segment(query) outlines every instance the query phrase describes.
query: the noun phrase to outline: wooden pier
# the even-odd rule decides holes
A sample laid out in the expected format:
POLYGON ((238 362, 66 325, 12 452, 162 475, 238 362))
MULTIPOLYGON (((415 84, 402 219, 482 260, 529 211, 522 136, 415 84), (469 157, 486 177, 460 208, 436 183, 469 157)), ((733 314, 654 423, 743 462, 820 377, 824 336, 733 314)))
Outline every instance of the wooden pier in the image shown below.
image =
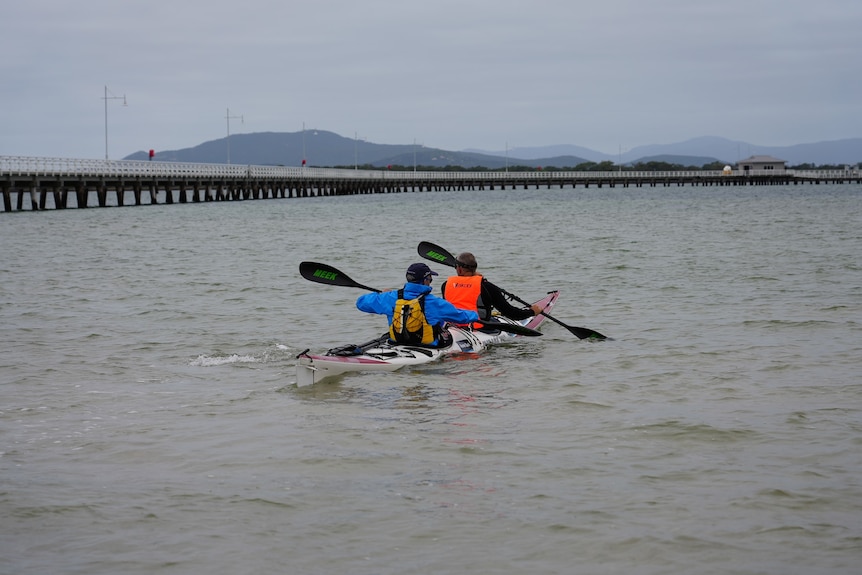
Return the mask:
POLYGON ((653 187, 682 186, 757 186, 811 184, 859 184, 862 180, 858 170, 759 172, 691 171, 667 172, 638 172, 626 171, 592 172, 535 171, 525 172, 446 172, 367 170, 157 162, 65 159, 0 156, 0 190, 4 212, 54 209, 255 200, 260 199, 299 198, 364 194, 504 189, 653 187))

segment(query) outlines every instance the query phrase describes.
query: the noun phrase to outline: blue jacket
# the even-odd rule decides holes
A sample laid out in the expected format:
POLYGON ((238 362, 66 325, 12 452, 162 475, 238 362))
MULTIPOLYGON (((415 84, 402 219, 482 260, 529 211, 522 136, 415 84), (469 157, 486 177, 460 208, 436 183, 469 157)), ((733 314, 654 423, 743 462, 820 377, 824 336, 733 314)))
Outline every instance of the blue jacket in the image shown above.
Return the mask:
MULTIPOLYGON (((426 319, 431 325, 440 327, 447 322, 463 324, 468 324, 479 320, 478 313, 457 308, 447 301, 430 293, 432 288, 423 284, 409 282, 404 285, 404 298, 413 299, 424 293, 428 294, 425 298, 425 313, 426 319)), ((396 289, 387 292, 366 294, 359 297, 356 302, 357 308, 364 312, 386 315, 389 324, 391 325, 396 302, 398 298, 396 289)))

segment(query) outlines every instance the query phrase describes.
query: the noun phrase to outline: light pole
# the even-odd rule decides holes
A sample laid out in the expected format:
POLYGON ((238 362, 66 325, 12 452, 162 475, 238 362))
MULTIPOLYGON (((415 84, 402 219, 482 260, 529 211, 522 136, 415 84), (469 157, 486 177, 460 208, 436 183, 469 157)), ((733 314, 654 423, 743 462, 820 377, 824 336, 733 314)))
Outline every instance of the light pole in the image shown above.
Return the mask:
POLYGON ((104 96, 101 98, 104 100, 105 116, 105 159, 109 160, 108 147, 108 100, 123 100, 123 106, 127 106, 126 97, 125 95, 121 96, 108 95, 109 93, 108 87, 105 84, 104 89, 104 96))
MULTIPOLYGON (((355 132, 354 139, 354 169, 358 171, 358 132, 355 132)), ((367 143, 367 136, 362 138, 363 143, 367 143)))
POLYGON ((238 116, 231 116, 229 108, 227 108, 226 116, 225 116, 227 124, 227 135, 226 139, 227 153, 227 164, 230 165, 230 144, 229 140, 230 136, 230 119, 240 119, 242 124, 244 123, 244 119, 242 115, 238 116))
MULTIPOLYGON (((302 140, 303 154, 302 163, 302 167, 306 167, 308 163, 307 164, 306 152, 305 127, 305 123, 303 122, 302 140)), ((317 136, 318 134, 317 129, 314 129, 312 135, 317 136)))

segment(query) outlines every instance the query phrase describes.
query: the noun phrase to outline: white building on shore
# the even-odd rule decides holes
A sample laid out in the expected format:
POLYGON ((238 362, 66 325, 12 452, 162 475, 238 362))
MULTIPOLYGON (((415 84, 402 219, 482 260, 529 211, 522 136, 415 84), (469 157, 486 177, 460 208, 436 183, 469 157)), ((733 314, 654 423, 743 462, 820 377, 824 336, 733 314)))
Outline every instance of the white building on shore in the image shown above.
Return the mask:
POLYGON ((743 174, 751 172, 759 173, 766 172, 770 172, 776 174, 784 174, 786 169, 786 161, 766 155, 755 155, 746 159, 740 160, 737 165, 737 170, 743 174))

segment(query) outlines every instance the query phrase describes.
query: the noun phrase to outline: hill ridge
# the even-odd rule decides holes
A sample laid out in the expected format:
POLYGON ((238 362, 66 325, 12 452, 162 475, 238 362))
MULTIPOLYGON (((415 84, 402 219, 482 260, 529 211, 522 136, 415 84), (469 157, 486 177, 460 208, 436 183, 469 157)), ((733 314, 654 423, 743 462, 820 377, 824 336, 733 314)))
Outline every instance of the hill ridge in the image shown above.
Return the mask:
MULTIPOLYGON (((714 136, 703 136, 675 143, 640 146, 612 155, 574 145, 561 145, 513 148, 504 152, 473 149, 453 151, 408 144, 379 144, 341 136, 334 132, 319 129, 296 132, 260 132, 231 134, 230 139, 230 164, 301 166, 304 158, 308 166, 369 166, 377 168, 393 165, 441 168, 448 167, 501 169, 507 167, 548 167, 571 168, 586 163, 610 162, 615 165, 629 165, 651 161, 698 167, 716 162, 731 164, 753 155, 770 155, 786 161, 790 165, 808 164, 821 165, 854 165, 862 162, 862 138, 806 143, 789 146, 761 146, 714 136)), ((204 142, 196 146, 176 150, 156 151, 155 160, 202 163, 228 163, 228 142, 227 137, 204 142)), ((149 153, 139 150, 123 159, 146 160, 149 153)))

